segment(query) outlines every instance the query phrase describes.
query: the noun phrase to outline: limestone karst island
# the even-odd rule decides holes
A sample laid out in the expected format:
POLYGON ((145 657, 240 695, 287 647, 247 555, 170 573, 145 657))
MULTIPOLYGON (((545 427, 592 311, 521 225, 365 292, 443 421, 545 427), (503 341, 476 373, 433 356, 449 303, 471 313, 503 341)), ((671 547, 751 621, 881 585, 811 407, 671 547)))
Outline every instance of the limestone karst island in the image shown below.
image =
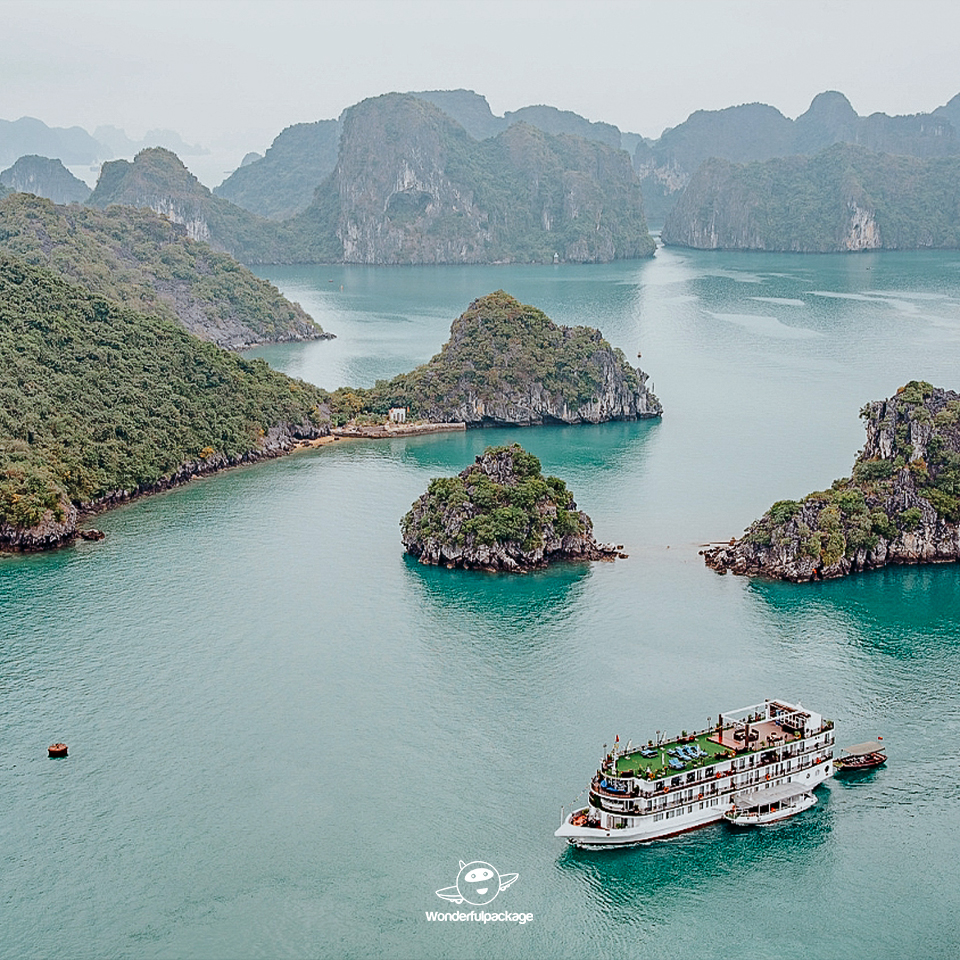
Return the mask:
POLYGON ((829 489, 809 494, 800 501, 778 501, 736 541, 704 551, 706 563, 718 571, 800 581, 840 577, 853 572, 895 564, 957 561, 960 557, 960 394, 912 380, 888 400, 868 403, 860 413, 866 424, 866 443, 855 462, 852 476, 835 481, 829 489))
POLYGON ((508 446, 488 447, 476 462, 454 477, 432 479, 428 488, 401 521, 402 538, 405 550, 425 564, 440 564, 455 568, 518 572, 539 568, 560 560, 612 560, 622 555, 616 545, 596 543, 590 518, 577 505, 562 479, 542 476, 540 460, 515 443, 508 446))
POLYGON ((430 362, 369 389, 343 388, 331 395, 331 409, 335 426, 353 419, 381 423, 391 408, 404 408, 410 418, 439 423, 458 423, 472 427, 505 425, 524 426, 555 423, 576 424, 661 417, 661 403, 647 386, 648 375, 634 367, 593 328, 558 326, 536 307, 525 305, 501 290, 475 300, 451 326, 450 339, 430 362))

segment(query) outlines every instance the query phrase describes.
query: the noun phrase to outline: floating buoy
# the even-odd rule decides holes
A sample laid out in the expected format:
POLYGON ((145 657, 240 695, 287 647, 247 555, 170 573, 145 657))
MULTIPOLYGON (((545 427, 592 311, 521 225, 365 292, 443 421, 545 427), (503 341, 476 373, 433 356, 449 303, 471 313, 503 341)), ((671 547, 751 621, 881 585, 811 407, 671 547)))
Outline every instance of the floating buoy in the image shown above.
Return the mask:
POLYGON ((64 743, 59 742, 48 746, 48 755, 52 758, 66 757, 68 754, 68 746, 64 743))

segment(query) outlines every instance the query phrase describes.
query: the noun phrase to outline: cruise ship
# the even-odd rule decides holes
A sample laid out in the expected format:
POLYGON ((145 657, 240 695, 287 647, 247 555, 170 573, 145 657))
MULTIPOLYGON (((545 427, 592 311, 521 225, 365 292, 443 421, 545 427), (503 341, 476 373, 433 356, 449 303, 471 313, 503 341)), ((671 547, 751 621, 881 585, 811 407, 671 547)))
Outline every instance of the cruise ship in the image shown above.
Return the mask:
POLYGON ((598 848, 627 846, 679 834, 720 820, 738 796, 787 783, 812 790, 833 774, 834 723, 800 705, 778 700, 767 701, 721 714, 710 728, 669 739, 650 740, 641 747, 616 745, 605 757, 590 785, 588 805, 564 816, 556 835, 579 847, 598 848))

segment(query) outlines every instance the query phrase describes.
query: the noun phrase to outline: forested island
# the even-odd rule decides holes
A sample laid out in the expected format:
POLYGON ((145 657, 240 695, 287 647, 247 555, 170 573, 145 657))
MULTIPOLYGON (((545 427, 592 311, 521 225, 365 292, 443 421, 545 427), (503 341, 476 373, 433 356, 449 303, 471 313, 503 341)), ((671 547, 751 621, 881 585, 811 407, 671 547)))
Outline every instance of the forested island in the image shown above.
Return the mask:
POLYGON ((423 563, 466 569, 517 572, 539 568, 560 560, 612 560, 621 555, 617 546, 597 543, 593 536, 591 519, 578 507, 562 479, 542 476, 540 460, 517 444, 489 448, 456 477, 432 479, 427 490, 400 522, 405 550, 423 563))
POLYGON ((829 489, 812 493, 798 501, 778 501, 736 541, 704 550, 706 563, 718 571, 761 576, 798 582, 838 577, 891 564, 960 561, 960 394, 922 381, 910 381, 888 400, 869 403, 860 411, 866 425, 866 444, 855 461, 852 476, 835 481, 829 489))
MULTIPOLYGON (((333 394, 273 371, 262 360, 248 361, 191 335, 179 323, 131 308, 0 250, 0 549, 46 549, 71 541, 83 514, 183 482, 197 475, 291 450, 301 440, 329 436, 331 424, 381 422, 391 407, 406 406, 414 417, 462 425, 596 422, 660 416, 660 403, 646 387, 646 377, 590 328, 556 326, 541 312, 500 291, 475 301, 453 325, 450 340, 430 363, 367 390, 342 388, 333 394)), ((148 217, 134 228, 170 231, 175 225, 148 217)), ((53 205, 33 197, 10 198, 48 213, 53 205)), ((585 554, 592 548, 585 539, 564 547, 585 554)), ((114 208, 94 218, 118 213, 114 208)))
POLYGON ((817 252, 960 247, 960 155, 927 159, 881 154, 850 144, 838 144, 813 157, 795 156, 742 165, 714 158, 701 164, 663 226, 663 243, 705 249, 817 252))
POLYGON ((79 515, 182 482, 193 476, 287 451, 301 438, 315 438, 329 432, 322 390, 272 370, 263 360, 248 361, 194 337, 173 322, 133 311, 48 271, 0 253, 0 549, 47 549, 70 541, 76 534, 79 515))
POLYGON ((663 410, 657 398, 646 386, 647 374, 630 366, 622 352, 610 346, 594 328, 557 326, 539 309, 525 305, 501 290, 475 300, 452 325, 450 338, 435 358, 409 373, 377 382, 373 388, 341 388, 332 394, 330 403, 335 426, 354 419, 382 422, 391 408, 406 408, 408 418, 477 426, 558 423, 591 423, 659 417, 663 410))
POLYGON ((286 300, 272 284, 260 279, 230 256, 189 238, 185 227, 147 209, 116 205, 102 210, 77 205, 61 206, 25 193, 16 193, 0 201, 0 251, 51 269, 96 294, 147 314, 178 321, 193 334, 232 349, 243 349, 259 343, 330 337, 297 305, 286 300))
POLYGON ((295 241, 282 225, 252 213, 212 194, 185 166, 173 152, 158 147, 141 150, 132 161, 118 160, 103 164, 97 184, 87 201, 88 205, 102 209, 115 205, 137 208, 147 208, 185 227, 190 239, 207 242, 216 250, 227 253, 246 264, 291 262, 295 241))

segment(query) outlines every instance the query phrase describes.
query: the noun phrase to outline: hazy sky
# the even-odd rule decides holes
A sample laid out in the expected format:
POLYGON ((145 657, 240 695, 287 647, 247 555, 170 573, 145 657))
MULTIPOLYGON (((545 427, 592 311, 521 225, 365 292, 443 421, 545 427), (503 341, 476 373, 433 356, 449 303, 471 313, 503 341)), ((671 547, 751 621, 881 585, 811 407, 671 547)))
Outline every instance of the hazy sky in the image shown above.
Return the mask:
POLYGON ((137 137, 153 126, 176 129, 187 141, 262 151, 286 124, 335 117, 352 102, 392 90, 470 87, 486 96, 496 114, 531 103, 547 103, 653 137, 695 111, 754 101, 769 102, 791 117, 804 111, 815 94, 829 88, 845 92, 858 112, 910 113, 931 110, 960 91, 960 4, 952 1, 816 0, 658 0, 654 2, 501 0, 298 2, 235 0, 122 0, 0 0, 0 118, 12 120, 28 114, 56 126, 114 124, 137 137))

